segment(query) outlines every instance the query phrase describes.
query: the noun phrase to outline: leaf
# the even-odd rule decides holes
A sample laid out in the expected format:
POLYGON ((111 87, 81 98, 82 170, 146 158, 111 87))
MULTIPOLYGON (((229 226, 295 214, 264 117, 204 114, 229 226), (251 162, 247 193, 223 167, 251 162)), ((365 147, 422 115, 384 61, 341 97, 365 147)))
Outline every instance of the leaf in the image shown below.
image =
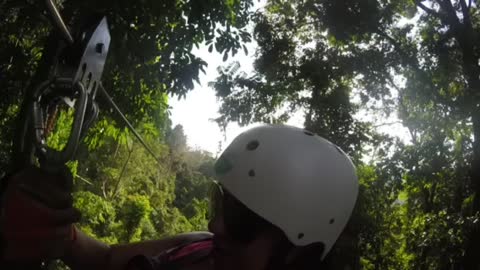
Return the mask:
POLYGON ((213 49, 213 44, 211 44, 210 46, 209 44, 208 51, 210 53, 212 53, 213 49))
POLYGON ((248 55, 248 50, 246 46, 245 45, 241 45, 243 46, 243 48, 245 55, 248 55))

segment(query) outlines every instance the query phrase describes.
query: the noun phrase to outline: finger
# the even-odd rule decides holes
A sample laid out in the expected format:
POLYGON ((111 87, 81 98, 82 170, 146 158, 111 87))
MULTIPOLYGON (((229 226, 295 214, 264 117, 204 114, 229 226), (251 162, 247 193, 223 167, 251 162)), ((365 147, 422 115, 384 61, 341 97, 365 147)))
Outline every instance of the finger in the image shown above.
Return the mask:
POLYGON ((28 185, 23 183, 19 183, 18 187, 21 191, 25 193, 33 199, 45 204, 45 205, 49 207, 58 209, 71 207, 72 203, 73 203, 73 199, 70 193, 63 192, 56 187, 51 186, 47 191, 45 187, 40 188, 40 185, 28 185))
POLYGON ((50 226, 56 226, 75 223, 79 221, 81 216, 80 212, 77 209, 73 208, 61 209, 57 209, 45 208, 44 210, 45 216, 48 216, 48 219, 46 219, 41 223, 39 224, 44 224, 50 226))
POLYGON ((78 221, 80 217, 79 211, 73 208, 59 209, 55 209, 47 207, 43 204, 29 197, 19 190, 16 190, 9 194, 5 201, 4 216, 6 217, 5 222, 5 227, 11 226, 10 230, 15 230, 17 226, 29 228, 36 225, 38 226, 43 224, 48 225, 66 223, 73 223, 78 221))
POLYGON ((66 191, 71 191, 73 188, 73 176, 70 170, 67 166, 63 166, 62 168, 57 175, 56 180, 57 181, 61 181, 61 183, 57 183, 57 184, 61 184, 61 187, 66 191))
POLYGON ((38 230, 32 231, 33 230, 11 233, 10 236, 7 240, 7 244, 3 250, 2 258, 9 260, 14 259, 53 258, 61 257, 74 240, 71 228, 73 226, 67 226, 45 231, 38 230))
POLYGON ((72 225, 68 225, 57 227, 28 229, 28 230, 8 232, 5 236, 6 244, 3 249, 2 257, 9 259, 22 258, 49 258, 61 256, 66 249, 75 239, 74 230, 72 225))
MULTIPOLYGON (((69 224, 68 225, 49 227, 39 227, 10 231, 5 235, 8 245, 12 245, 19 242, 26 241, 31 241, 29 242, 38 241, 54 241, 73 240, 73 225, 69 224)), ((38 244, 44 245, 45 243, 38 242, 38 244)))
POLYGON ((52 224, 55 225, 71 224, 75 223, 79 221, 81 217, 81 214, 79 210, 74 208, 68 208, 66 209, 57 209, 53 210, 53 215, 54 219, 52 219, 52 224))
POLYGON ((60 169, 60 171, 54 173, 43 170, 37 167, 32 166, 16 174, 11 178, 10 182, 15 183, 23 183, 34 186, 38 189, 42 190, 52 186, 56 186, 58 188, 63 191, 71 191, 73 184, 73 178, 68 168, 65 166, 60 169))

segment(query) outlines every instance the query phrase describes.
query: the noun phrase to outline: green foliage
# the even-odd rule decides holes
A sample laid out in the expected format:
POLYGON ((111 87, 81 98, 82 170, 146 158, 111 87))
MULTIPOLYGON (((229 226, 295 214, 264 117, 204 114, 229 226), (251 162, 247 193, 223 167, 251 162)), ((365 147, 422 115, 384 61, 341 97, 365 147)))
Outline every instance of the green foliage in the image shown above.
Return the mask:
MULTIPOLYGON (((213 174, 213 159, 210 154, 188 149, 181 125, 172 129, 168 108, 168 94, 184 97, 193 87, 207 63, 191 53, 194 45, 209 44, 224 55, 235 55, 252 36, 246 30, 252 1, 150 1, 61 1, 61 12, 71 30, 76 34, 77 27, 92 15, 99 13, 107 17, 112 39, 107 65, 101 82, 155 153, 156 159, 149 154, 125 127, 123 122, 106 105, 105 101, 97 97, 100 107, 100 117, 86 135, 77 152, 76 159, 67 164, 74 176, 74 204, 82 213, 82 219, 78 226, 85 232, 109 244, 122 243, 152 239, 193 230, 205 230, 207 226, 207 190, 213 174)), ((36 69, 43 56, 43 45, 52 28, 45 12, 44 2, 32 1, 0 1, 0 28, 0 86, 2 93, 0 104, 0 122, 3 128, 0 133, 0 172, 7 172, 12 142, 14 138, 15 119, 29 82, 36 72, 46 72, 36 69)), ((72 110, 65 110, 58 114, 47 141, 48 146, 58 150, 64 147, 69 135, 72 122, 72 110)))
MULTIPOLYGON (((351 0, 347 1, 315 0, 269 0, 264 10, 252 15, 248 9, 253 1, 226 0, 170 1, 62 1, 65 17, 72 28, 91 11, 107 14, 112 36, 112 44, 103 83, 155 152, 158 161, 146 152, 112 112, 102 108, 103 115, 87 135, 75 161, 68 163, 75 177, 75 204, 84 214, 79 226, 85 232, 109 243, 140 241, 188 231, 207 229, 208 187, 214 176, 213 159, 209 153, 188 149, 182 126, 172 127, 168 115, 168 94, 183 96, 194 86, 207 63, 191 53, 193 46, 205 45, 223 55, 224 60, 245 48, 244 43, 254 38, 257 43, 253 74, 241 73, 239 62, 218 69, 219 77, 211 84, 222 103, 218 123, 225 127, 232 120, 244 125, 254 122, 284 123, 295 111, 305 111, 305 127, 331 140, 351 155, 358 169, 360 192, 355 213, 329 258, 333 269, 478 269, 480 249, 480 135, 480 63, 480 12, 475 1, 351 0), (383 134, 377 128, 387 123, 378 123, 363 114, 383 119, 395 114, 411 138, 396 138, 383 134), (253 33, 246 31, 250 19, 254 24, 253 33)), ((0 103, 0 170, 6 171, 15 124, 14 119, 26 88, 42 56, 42 46, 51 28, 42 14, 41 1, 2 1, 0 5, 0 88, 2 92, 0 103)), ((70 127, 68 113, 60 116, 48 142, 51 147, 61 149, 70 127)))
POLYGON ((74 119, 73 110, 60 110, 57 115, 57 123, 47 138, 47 145, 51 148, 60 151, 66 146, 69 136, 70 138, 71 131, 70 127, 72 126, 74 119))
MULTIPOLYGON (((137 126, 148 123, 160 128, 160 132, 165 132, 168 128, 168 94, 184 97, 193 87, 207 63, 193 54, 192 49, 206 43, 213 45, 219 53, 235 55, 244 43, 251 41, 251 36, 246 29, 249 20, 251 0, 243 1, 204 0, 196 1, 145 0, 139 1, 80 1, 67 0, 61 2, 61 12, 69 27, 75 35, 79 26, 96 14, 104 14, 107 18, 112 39, 108 59, 102 81, 106 89, 131 121, 137 126)), ((0 168, 3 172, 7 171, 8 155, 14 134, 15 113, 23 98, 27 87, 42 57, 46 39, 52 28, 49 19, 45 14, 46 7, 44 2, 34 1, 1 1, 0 6, 1 27, 0 44, 0 87, 3 97, 0 103, 0 118, 5 129, 1 132, 3 156, 0 157, 0 168)), ((117 115, 103 106, 103 100, 98 100, 101 104, 101 121, 116 120, 116 128, 123 129, 123 124, 117 115)), ((93 136, 98 135, 98 130, 94 130, 88 135, 93 136)), ((93 140, 92 144, 100 143, 101 140, 93 140)))
POLYGON ((258 45, 252 75, 239 71, 238 64, 218 69, 220 75, 211 84, 222 103, 218 122, 225 127, 230 121, 244 125, 254 122, 283 122, 299 110, 305 112, 305 127, 333 141, 353 157, 361 183, 361 190, 355 216, 334 250, 332 269, 477 269, 480 265, 480 227, 477 217, 480 212, 480 78, 479 59, 480 13, 475 1, 456 0, 422 1, 402 0, 398 1, 370 0, 333 1, 327 0, 285 1, 269 0, 264 11, 256 13, 253 18, 255 24, 253 36, 258 45), (411 138, 397 138, 381 133, 379 127, 390 125, 385 119, 392 116, 409 132, 411 138))
MULTIPOLYGON (((208 189, 213 169, 213 158, 206 153, 188 150, 185 140, 180 140, 184 145, 179 145, 177 140, 167 138, 162 139, 159 133, 150 134, 151 130, 139 128, 147 142, 155 151, 160 163, 149 155, 147 151, 125 131, 120 131, 107 122, 99 122, 95 129, 104 130, 95 137, 87 138, 87 145, 81 148, 78 155, 78 162, 76 188, 98 197, 97 203, 107 202, 112 206, 108 210, 112 215, 109 223, 112 227, 99 227, 95 218, 85 224, 82 228, 93 235, 112 242, 131 242, 157 238, 193 230, 205 230, 207 226, 207 205, 208 189), (89 144, 89 140, 97 140, 94 144, 89 144), (173 143, 167 145, 163 141, 173 143), (178 154, 179 149, 184 152, 178 154)), ((182 132, 164 131, 172 136, 184 136, 182 132)), ((81 212, 85 208, 86 216, 97 215, 86 207, 82 207, 81 212)), ((183 130, 179 125, 176 130, 183 130)), ((97 209, 101 206, 96 205, 97 209)))
POLYGON ((120 224, 116 221, 117 215, 115 207, 112 203, 99 196, 87 191, 79 191, 74 194, 74 205, 82 214, 82 220, 79 225, 79 228, 86 233, 110 244, 114 244, 118 242, 118 238, 115 233, 118 233, 120 224))
MULTIPOLYGON (((131 195, 127 196, 125 200, 120 206, 119 214, 121 219, 124 220, 125 231, 126 235, 125 239, 129 242, 142 240, 142 233, 144 228, 152 228, 151 223, 149 217, 152 211, 152 207, 150 206, 150 202, 148 197, 140 195, 131 195)), ((149 232, 151 233, 151 229, 149 232)))
MULTIPOLYGON (((153 136, 147 134, 151 131, 145 131, 143 135, 156 152, 161 163, 151 157, 144 148, 124 131, 119 131, 107 122, 100 122, 96 127, 105 131, 88 139, 86 145, 80 149, 78 156, 79 160, 73 164, 72 168, 76 168, 76 182, 75 205, 84 215, 79 227, 85 232, 109 243, 125 243, 158 238, 194 230, 207 230, 208 191, 213 173, 213 158, 207 153, 189 150, 186 144, 180 146, 174 139, 162 139, 158 133, 153 136), (89 140, 97 140, 96 144, 88 144, 89 140), (173 142, 171 146, 161 141, 173 142), (180 148, 183 153, 177 153, 180 148)), ((167 130, 165 134, 177 134, 172 136, 184 136, 182 132, 180 134, 167 130)))
POLYGON ((201 200, 194 198, 191 204, 192 205, 194 209, 195 215, 190 218, 189 220, 192 225, 192 230, 197 231, 206 231, 208 227, 208 222, 207 218, 209 215, 209 208, 210 204, 209 199, 211 198, 205 198, 201 200))

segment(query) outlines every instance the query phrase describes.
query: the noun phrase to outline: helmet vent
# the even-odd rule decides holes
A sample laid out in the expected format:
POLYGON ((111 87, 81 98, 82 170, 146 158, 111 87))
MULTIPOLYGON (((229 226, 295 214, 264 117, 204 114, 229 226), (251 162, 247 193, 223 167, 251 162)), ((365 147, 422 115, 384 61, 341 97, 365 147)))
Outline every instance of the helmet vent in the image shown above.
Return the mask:
POLYGON ((304 233, 299 233, 297 237, 298 239, 302 239, 304 237, 304 233))
POLYGON ((250 177, 254 177, 255 176, 255 172, 253 169, 249 171, 248 174, 250 177))
POLYGON ((260 143, 256 140, 252 140, 254 141, 251 141, 247 144, 246 149, 250 151, 252 151, 258 148, 259 144, 260 143))
POLYGON ((304 130, 304 134, 308 135, 309 136, 314 136, 315 134, 307 130, 304 130))
POLYGON ((329 224, 333 224, 335 221, 336 220, 332 218, 331 220, 330 218, 329 224))

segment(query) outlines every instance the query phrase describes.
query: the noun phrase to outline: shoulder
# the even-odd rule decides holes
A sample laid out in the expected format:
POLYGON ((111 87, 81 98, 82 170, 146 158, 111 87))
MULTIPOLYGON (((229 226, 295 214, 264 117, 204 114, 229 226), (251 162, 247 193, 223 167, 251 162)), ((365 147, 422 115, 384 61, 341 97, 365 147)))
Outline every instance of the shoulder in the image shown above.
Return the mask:
POLYGON ((208 232, 193 232, 189 233, 185 233, 161 239, 155 240, 144 241, 140 242, 114 246, 114 249, 121 251, 122 250, 129 250, 129 253, 134 254, 140 254, 149 257, 155 256, 176 247, 184 245, 190 243, 204 240, 212 238, 212 234, 208 232))
POLYGON ((174 238, 184 243, 200 241, 210 239, 213 237, 213 234, 209 232, 189 232, 191 233, 186 233, 177 235, 172 238, 174 238))
POLYGON ((182 269, 186 266, 190 269, 194 270, 207 269, 211 269, 209 257, 212 247, 212 234, 205 232, 196 232, 183 234, 160 240, 149 241, 149 243, 143 243, 143 247, 149 250, 143 250, 142 255, 136 256, 130 261, 129 265, 134 267, 127 269, 182 269))

